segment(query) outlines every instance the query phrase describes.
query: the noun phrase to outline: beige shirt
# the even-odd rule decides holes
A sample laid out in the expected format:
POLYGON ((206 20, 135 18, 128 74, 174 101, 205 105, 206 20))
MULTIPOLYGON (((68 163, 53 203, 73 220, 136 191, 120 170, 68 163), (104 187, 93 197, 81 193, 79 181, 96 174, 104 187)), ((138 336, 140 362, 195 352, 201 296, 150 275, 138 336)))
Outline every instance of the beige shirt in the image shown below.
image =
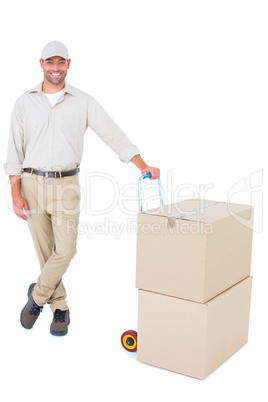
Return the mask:
POLYGON ((4 166, 5 174, 10 175, 20 175, 23 168, 32 168, 44 171, 63 171, 73 169, 80 165, 83 151, 84 135, 89 126, 119 157, 122 161, 128 163, 134 155, 141 154, 139 150, 128 138, 93 97, 65 82, 64 92, 52 108, 46 96, 42 91, 42 83, 24 94, 16 101, 12 114, 7 156, 7 160, 4 166))

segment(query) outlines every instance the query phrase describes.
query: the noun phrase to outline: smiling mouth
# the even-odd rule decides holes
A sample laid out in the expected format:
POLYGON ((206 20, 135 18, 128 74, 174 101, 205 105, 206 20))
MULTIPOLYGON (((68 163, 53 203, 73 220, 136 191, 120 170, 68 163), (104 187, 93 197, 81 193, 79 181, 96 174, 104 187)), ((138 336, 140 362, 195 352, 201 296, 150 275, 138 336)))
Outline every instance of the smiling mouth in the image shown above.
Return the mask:
POLYGON ((51 73, 51 75, 56 77, 62 75, 59 73, 51 73))

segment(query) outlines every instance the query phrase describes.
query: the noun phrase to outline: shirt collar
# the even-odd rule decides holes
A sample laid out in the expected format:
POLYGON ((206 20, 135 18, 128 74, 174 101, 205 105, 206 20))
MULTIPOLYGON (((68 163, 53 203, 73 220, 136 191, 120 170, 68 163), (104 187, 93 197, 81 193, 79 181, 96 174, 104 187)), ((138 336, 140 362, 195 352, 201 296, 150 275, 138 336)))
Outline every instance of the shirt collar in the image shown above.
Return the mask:
MULTIPOLYGON (((65 85, 64 90, 65 90, 64 92, 74 96, 75 95, 73 87, 72 87, 68 84, 69 83, 65 81, 65 85)), ((43 84, 42 82, 35 87, 30 90, 29 89, 29 93, 37 93, 41 94, 42 92, 42 84, 43 84)))
POLYGON ((65 88, 65 93, 67 93, 74 96, 75 95, 73 87, 70 86, 66 80, 65 82, 65 86, 64 90, 65 88))
POLYGON ((29 93, 33 93, 37 92, 37 93, 41 94, 42 90, 42 83, 39 84, 35 87, 30 90, 29 89, 29 93))

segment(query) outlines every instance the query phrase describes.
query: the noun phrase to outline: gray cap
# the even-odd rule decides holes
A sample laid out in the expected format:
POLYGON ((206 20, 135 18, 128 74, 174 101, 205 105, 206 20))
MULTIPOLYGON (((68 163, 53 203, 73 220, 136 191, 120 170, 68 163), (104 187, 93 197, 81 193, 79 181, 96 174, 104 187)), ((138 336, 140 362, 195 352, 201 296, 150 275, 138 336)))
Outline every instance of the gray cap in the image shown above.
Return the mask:
POLYGON ((52 41, 45 45, 42 51, 42 53, 41 58, 44 60, 50 58, 50 57, 59 56, 67 60, 69 59, 69 55, 67 47, 62 43, 58 41, 52 41))

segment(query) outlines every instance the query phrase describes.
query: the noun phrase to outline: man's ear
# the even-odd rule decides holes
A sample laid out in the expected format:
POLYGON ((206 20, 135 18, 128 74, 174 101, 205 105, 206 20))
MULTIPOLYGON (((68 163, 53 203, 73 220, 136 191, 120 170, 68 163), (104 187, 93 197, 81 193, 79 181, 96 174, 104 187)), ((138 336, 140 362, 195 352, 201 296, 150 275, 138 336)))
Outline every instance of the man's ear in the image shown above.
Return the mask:
POLYGON ((44 64, 42 59, 40 57, 39 61, 42 69, 44 68, 44 64))
POLYGON ((71 59, 68 60, 67 69, 71 68, 70 67, 71 59))

